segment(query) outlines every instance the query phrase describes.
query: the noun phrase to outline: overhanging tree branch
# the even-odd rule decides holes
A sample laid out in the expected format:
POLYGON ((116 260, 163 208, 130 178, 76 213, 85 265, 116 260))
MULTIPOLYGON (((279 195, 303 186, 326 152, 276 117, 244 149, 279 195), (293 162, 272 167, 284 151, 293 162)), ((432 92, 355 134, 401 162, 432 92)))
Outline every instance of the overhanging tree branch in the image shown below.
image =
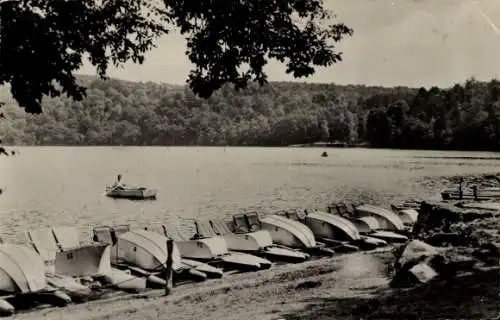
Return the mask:
POLYGON ((1 32, 0 55, 0 84, 10 83, 13 96, 27 113, 42 113, 41 103, 43 95, 56 96, 64 93, 76 100, 81 100, 85 95, 85 88, 77 84, 74 74, 83 64, 83 58, 87 56, 101 78, 105 78, 109 64, 120 66, 129 61, 141 64, 144 60, 144 54, 153 48, 157 39, 168 32, 168 26, 178 27, 187 40, 187 55, 196 67, 189 75, 187 82, 196 94, 202 97, 208 97, 225 83, 234 83, 237 89, 244 88, 252 79, 263 85, 267 79, 264 68, 270 58, 286 64, 286 72, 296 77, 307 77, 315 72, 314 66, 329 66, 341 60, 341 54, 335 51, 334 44, 352 33, 351 29, 340 23, 327 25, 334 18, 324 7, 321 0, 219 0, 215 3, 210 0, 165 0, 161 3, 150 0, 59 0, 55 1, 39 0, 1 0, 0 4, 1 32), (247 71, 240 70, 247 65, 247 71))

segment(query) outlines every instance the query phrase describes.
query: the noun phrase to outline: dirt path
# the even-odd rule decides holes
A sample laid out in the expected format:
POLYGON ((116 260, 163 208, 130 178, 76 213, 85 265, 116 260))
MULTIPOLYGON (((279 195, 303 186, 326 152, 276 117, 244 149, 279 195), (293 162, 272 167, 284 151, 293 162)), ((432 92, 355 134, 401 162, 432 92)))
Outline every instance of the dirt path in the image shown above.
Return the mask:
MULTIPOLYGON (((97 320, 112 319, 167 319, 171 320, 184 319, 215 319, 219 320, 234 319, 257 319, 267 320, 284 318, 289 319, 298 319, 309 318, 314 314, 314 319, 325 319, 320 312, 327 303, 331 311, 332 303, 340 304, 336 316, 349 316, 349 309, 345 306, 357 304, 377 291, 387 287, 386 262, 391 253, 358 253, 313 261, 300 264, 275 266, 272 270, 228 276, 220 280, 211 280, 204 283, 183 285, 175 288, 170 297, 163 297, 161 290, 147 294, 130 297, 122 297, 69 306, 61 309, 48 309, 15 315, 14 319, 32 320, 37 319, 69 319, 74 320, 93 319, 97 320)), ((328 319, 333 316, 329 310, 328 319)))

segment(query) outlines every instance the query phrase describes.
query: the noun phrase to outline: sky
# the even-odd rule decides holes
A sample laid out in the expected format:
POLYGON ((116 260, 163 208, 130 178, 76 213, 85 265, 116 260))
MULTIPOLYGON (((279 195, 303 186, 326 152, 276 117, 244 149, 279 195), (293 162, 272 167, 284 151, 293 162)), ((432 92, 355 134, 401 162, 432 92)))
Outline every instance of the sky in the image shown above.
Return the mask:
MULTIPOLYGON (((402 85, 414 87, 428 87, 433 86, 448 87, 472 77, 478 80, 490 80, 500 74, 500 0, 324 0, 325 6, 333 11, 337 16, 337 20, 346 24, 354 30, 353 36, 345 38, 338 45, 338 50, 343 52, 343 61, 328 68, 319 68, 312 77, 295 80, 284 72, 285 66, 273 61, 265 69, 271 81, 291 81, 348 84, 358 84, 391 86, 402 85)), ((110 68, 108 76, 134 81, 149 81, 176 84, 184 84, 192 65, 185 55, 185 39, 176 32, 159 39, 157 47, 147 54, 143 65, 126 64, 122 69, 110 68)), ((89 64, 85 64, 78 73, 95 75, 95 69, 89 64)))

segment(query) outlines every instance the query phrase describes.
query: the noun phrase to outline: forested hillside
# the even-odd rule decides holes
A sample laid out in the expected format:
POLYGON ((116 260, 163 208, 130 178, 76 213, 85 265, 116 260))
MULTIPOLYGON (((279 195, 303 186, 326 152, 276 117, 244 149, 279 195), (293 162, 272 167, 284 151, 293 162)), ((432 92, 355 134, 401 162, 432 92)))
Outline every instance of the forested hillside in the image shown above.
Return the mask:
POLYGON ((237 92, 228 85, 206 100, 198 98, 186 87, 151 83, 138 83, 112 79, 106 81, 84 76, 80 79, 88 86, 86 99, 78 103, 65 98, 44 98, 44 113, 40 115, 25 114, 9 99, 7 88, 1 94, 7 103, 2 109, 5 119, 0 120, 0 135, 4 144, 19 145, 211 145, 280 146, 320 141, 338 141, 350 143, 369 143, 372 147, 500 150, 500 82, 495 80, 483 84, 472 79, 448 89, 441 89, 434 87, 429 90, 401 87, 393 88, 371 87, 354 85, 344 86, 329 84, 273 83, 262 87, 251 85, 248 89, 237 92))

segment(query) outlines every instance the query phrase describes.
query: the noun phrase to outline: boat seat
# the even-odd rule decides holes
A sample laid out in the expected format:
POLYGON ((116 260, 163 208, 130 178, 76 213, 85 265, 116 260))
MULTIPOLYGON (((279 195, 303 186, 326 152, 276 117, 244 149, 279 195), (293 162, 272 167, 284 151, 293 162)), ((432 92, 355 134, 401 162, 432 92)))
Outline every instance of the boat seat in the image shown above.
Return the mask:
POLYGON ((249 231, 252 232, 257 231, 261 229, 261 222, 258 213, 254 212, 250 213, 248 213, 244 215, 249 231))
POLYGON ((77 228, 74 226, 67 226, 65 227, 57 227, 52 229, 53 236, 58 246, 62 251, 72 249, 80 246, 79 234, 77 228))
POLYGON ((101 242, 113 245, 116 243, 116 238, 114 237, 114 233, 112 232, 112 228, 108 226, 99 226, 93 228, 93 233, 94 235, 93 240, 97 242, 101 242))
POLYGON ((201 220, 197 220, 196 219, 195 224, 197 227, 197 234, 194 235, 203 238, 205 238, 217 236, 217 235, 209 223, 209 221, 201 220))
POLYGON ((228 227, 222 220, 214 219, 215 220, 210 220, 209 222, 212 228, 215 233, 222 236, 223 235, 232 234, 232 232, 228 227))
POLYGON ((117 225, 112 227, 112 231, 114 231, 116 237, 120 236, 122 234, 130 231, 130 225, 126 224, 122 225, 117 225))
POLYGON ((54 261, 56 256, 56 252, 61 250, 58 245, 54 236, 50 228, 40 228, 36 229, 27 231, 27 236, 33 247, 40 255, 44 261, 54 261))
POLYGON ((285 216, 289 219, 297 221, 299 221, 302 219, 299 217, 298 210, 286 210, 285 212, 285 216))
POLYGON ((339 215, 343 217, 350 217, 353 215, 354 211, 352 205, 351 205, 347 203, 338 203, 334 205, 334 207, 339 215))
POLYGON ((246 219, 244 214, 238 214, 233 216, 233 224, 234 232, 237 233, 246 233, 250 232, 246 219))

